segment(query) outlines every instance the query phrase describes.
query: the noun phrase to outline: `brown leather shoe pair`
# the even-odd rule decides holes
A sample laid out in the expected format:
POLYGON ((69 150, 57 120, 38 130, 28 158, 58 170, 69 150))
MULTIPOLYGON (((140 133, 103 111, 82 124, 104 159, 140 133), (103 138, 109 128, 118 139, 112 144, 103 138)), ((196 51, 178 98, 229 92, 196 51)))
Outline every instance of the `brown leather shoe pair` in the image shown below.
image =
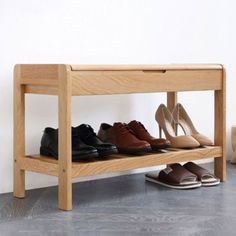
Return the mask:
POLYGON ((140 154, 138 155, 144 154, 152 150, 157 150, 166 148, 170 146, 170 142, 165 139, 159 139, 152 137, 141 123, 134 120, 127 124, 119 122, 114 123, 113 126, 105 123, 101 124, 100 129, 98 133, 98 137, 105 142, 109 142, 115 144, 117 148, 120 153, 131 154, 140 154))

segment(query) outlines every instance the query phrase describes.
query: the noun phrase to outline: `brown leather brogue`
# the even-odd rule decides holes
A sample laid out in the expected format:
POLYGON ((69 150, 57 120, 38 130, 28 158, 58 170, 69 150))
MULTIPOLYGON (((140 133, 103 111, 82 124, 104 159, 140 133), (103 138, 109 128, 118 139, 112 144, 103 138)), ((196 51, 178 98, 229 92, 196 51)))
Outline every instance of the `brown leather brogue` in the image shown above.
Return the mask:
POLYGON ((118 122, 113 124, 113 126, 110 125, 105 123, 101 124, 100 129, 98 133, 98 136, 102 141, 111 143, 115 144, 117 148, 120 153, 139 155, 144 154, 150 151, 151 151, 151 147, 149 143, 143 140, 139 140, 128 126, 127 124, 118 122))
POLYGON ((156 138, 150 135, 150 133, 149 133, 141 122, 134 120, 128 124, 129 127, 133 132, 138 139, 147 141, 151 146, 152 150, 158 150, 167 148, 171 145, 169 140, 161 138, 156 138))

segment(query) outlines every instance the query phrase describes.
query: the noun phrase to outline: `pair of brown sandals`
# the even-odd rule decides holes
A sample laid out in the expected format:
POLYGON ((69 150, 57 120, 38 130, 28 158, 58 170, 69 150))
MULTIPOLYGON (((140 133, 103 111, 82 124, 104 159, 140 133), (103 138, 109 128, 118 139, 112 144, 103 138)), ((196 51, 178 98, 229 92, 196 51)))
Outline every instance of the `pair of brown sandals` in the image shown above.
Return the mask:
POLYGON ((181 164, 177 163, 169 165, 168 167, 160 171, 159 174, 157 173, 152 172, 145 175, 146 180, 152 182, 162 185, 166 187, 177 189, 188 189, 197 188, 203 186, 215 186, 219 184, 220 183, 220 179, 206 169, 192 162, 188 162, 182 166, 181 164))

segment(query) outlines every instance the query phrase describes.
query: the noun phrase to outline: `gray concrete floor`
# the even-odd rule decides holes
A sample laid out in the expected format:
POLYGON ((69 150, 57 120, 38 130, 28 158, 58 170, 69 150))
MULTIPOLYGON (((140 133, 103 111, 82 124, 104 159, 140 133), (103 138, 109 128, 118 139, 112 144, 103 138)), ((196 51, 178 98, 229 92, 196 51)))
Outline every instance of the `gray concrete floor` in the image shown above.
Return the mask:
MULTIPOLYGON (((0 195, 0 236, 13 235, 36 236, 56 235, 67 236, 71 235, 100 236, 113 235, 111 236, 121 235, 125 236, 134 235, 154 235, 183 236, 187 235, 202 236, 206 235, 209 236, 236 236, 236 166, 228 164, 227 172, 228 176, 227 182, 223 183, 216 187, 203 187, 199 189, 189 190, 174 190, 166 188, 150 183, 145 183, 144 174, 117 177, 108 179, 78 183, 73 185, 73 211, 67 212, 57 210, 57 188, 53 187, 28 191, 26 199, 14 199, 11 194, 4 194, 0 195)), ((208 165, 207 168, 213 167, 208 165)))

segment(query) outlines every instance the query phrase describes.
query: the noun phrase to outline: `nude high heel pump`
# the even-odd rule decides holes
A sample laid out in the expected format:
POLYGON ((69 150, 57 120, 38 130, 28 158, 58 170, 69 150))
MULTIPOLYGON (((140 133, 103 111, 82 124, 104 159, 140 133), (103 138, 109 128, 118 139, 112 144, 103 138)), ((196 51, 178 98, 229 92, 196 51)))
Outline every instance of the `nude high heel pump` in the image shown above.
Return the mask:
POLYGON ((200 143, 190 135, 186 135, 176 136, 175 131, 172 125, 174 121, 172 115, 168 109, 164 104, 161 104, 158 108, 155 115, 155 118, 159 125, 159 129, 161 133, 161 129, 163 130, 166 137, 171 143, 171 147, 178 148, 195 148, 200 146, 200 143))
POLYGON ((175 121, 175 123, 179 124, 182 128, 184 132, 186 135, 190 135, 194 138, 199 142, 201 146, 209 146, 213 145, 213 142, 207 137, 202 134, 199 133, 194 126, 192 121, 184 108, 179 102, 175 107, 172 113, 173 118, 175 121))

